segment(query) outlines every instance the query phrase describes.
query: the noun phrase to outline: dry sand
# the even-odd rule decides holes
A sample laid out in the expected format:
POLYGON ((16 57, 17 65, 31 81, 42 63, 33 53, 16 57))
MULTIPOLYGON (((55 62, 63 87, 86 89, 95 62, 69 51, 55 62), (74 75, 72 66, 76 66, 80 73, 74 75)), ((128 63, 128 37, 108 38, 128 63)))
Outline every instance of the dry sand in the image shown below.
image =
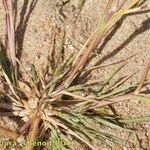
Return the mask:
MULTIPOLYGON (((100 16, 104 8, 104 3, 107 1, 101 0, 85 0, 85 4, 81 7, 81 0, 70 0, 67 4, 67 0, 36 0, 29 0, 29 2, 26 0, 16 0, 17 4, 17 19, 16 23, 17 31, 17 40, 19 48, 21 59, 25 65, 30 71, 30 64, 35 63, 37 67, 37 70, 40 70, 44 63, 49 49, 51 44, 51 38, 52 26, 56 25, 59 27, 58 36, 57 46, 58 50, 60 46, 59 44, 60 38, 64 29, 66 32, 66 42, 65 44, 66 56, 68 51, 78 52, 81 47, 85 42, 95 28, 99 20, 99 16, 100 16), (32 3, 35 2, 35 7, 32 8, 32 3), (25 11, 26 4, 28 9, 25 11)), ((140 78, 144 68, 148 62, 150 58, 150 18, 150 12, 146 13, 131 15, 126 16, 120 23, 111 37, 108 38, 103 46, 96 50, 95 54, 98 55, 96 58, 92 59, 90 65, 98 61, 98 65, 102 65, 126 59, 132 55, 136 55, 128 60, 125 67, 121 71, 118 75, 118 78, 129 75, 133 73, 137 73, 130 79, 130 82, 138 82, 140 78)), ((138 117, 143 116, 150 115, 150 104, 140 102, 130 101, 126 101, 114 105, 115 110, 118 115, 129 117, 138 117)), ((146 150, 150 149, 150 122, 147 122, 141 125, 136 125, 138 130, 139 140, 141 145, 141 149, 146 150)), ((117 65, 114 65, 109 67, 101 68, 95 71, 92 71, 92 78, 96 80, 100 80, 105 79, 108 75, 117 65)), ((5 34, 5 17, 4 12, 0 1, 0 37, 4 42, 5 34)), ((132 145, 128 144, 126 146, 122 144, 121 149, 127 150, 125 149, 131 150, 136 148, 132 145)), ((6 124, 10 126, 11 129, 13 129, 17 126, 12 127, 7 121, 6 124)), ((8 120, 5 118, 3 118, 0 124, 4 124, 3 120, 8 120)), ((123 133, 118 133, 121 137, 123 133)), ((147 77, 150 78, 150 73, 147 77)))

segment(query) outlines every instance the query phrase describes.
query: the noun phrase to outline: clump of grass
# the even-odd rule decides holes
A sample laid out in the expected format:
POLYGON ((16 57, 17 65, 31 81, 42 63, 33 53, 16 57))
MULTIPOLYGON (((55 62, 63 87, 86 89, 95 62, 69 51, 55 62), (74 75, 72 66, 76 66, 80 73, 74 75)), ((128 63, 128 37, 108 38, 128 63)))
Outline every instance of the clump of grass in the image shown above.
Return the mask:
MULTIPOLYGON (((126 84, 126 81, 130 76, 121 80, 121 81, 112 85, 114 77, 120 70, 123 66, 116 69, 103 84, 97 84, 97 89, 94 89, 92 85, 85 85, 81 84, 75 85, 73 83, 74 79, 82 72, 86 64, 86 63, 94 49, 99 45, 101 41, 114 26, 117 21, 125 14, 143 9, 140 5, 140 0, 134 0, 129 3, 125 0, 121 1, 123 2, 110 0, 107 5, 105 10, 96 29, 89 38, 81 50, 77 55, 73 54, 60 62, 53 60, 52 54, 53 54, 55 42, 55 34, 53 34, 50 52, 47 60, 47 64, 42 77, 39 77, 33 65, 32 70, 33 68, 32 74, 28 73, 23 65, 16 57, 15 38, 14 34, 15 29, 13 21, 13 6, 11 0, 5 1, 3 0, 6 12, 8 40, 10 56, 5 53, 1 54, 8 56, 9 62, 12 68, 17 68, 17 65, 24 70, 29 79, 30 83, 22 82, 20 77, 18 75, 18 68, 15 74, 7 69, 8 64, 7 64, 5 59, 1 59, 1 67, 2 76, 5 80, 4 84, 10 89, 7 91, 1 89, 1 97, 7 102, 0 103, 0 108, 5 109, 2 115, 13 116, 19 116, 24 123, 16 133, 8 130, 0 126, 0 134, 7 133, 9 132, 10 137, 17 140, 19 136, 26 133, 26 141, 34 142, 45 135, 49 129, 50 131, 50 135, 49 139, 52 143, 50 149, 73 149, 76 145, 79 142, 86 144, 91 149, 97 149, 95 144, 99 141, 110 146, 112 142, 120 142, 124 140, 98 128, 98 125, 101 125, 129 132, 134 132, 125 126, 126 121, 120 119, 116 119, 116 117, 111 110, 108 105, 117 102, 129 99, 143 99, 149 101, 149 98, 135 96, 134 91, 138 85, 134 85, 126 84), (90 89, 87 96, 84 97, 80 94, 76 94, 76 92, 83 93, 90 89), (68 144, 73 142, 73 144, 68 144), (65 143, 67 144, 60 144, 65 143)), ((30 150, 34 148, 34 144, 26 144, 25 149, 30 150)), ((144 83, 143 80, 140 86, 139 94, 144 83)), ((144 80, 148 72, 146 70, 144 80)), ((62 51, 60 50, 60 57, 62 51)))

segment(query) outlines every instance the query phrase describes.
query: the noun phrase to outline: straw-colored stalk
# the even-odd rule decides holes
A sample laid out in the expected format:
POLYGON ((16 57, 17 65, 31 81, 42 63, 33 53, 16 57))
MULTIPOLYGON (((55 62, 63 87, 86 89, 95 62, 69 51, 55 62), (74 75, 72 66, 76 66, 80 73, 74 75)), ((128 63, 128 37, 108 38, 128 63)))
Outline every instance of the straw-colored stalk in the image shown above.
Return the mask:
POLYGON ((136 90, 135 91, 135 95, 141 94, 140 93, 140 92, 142 88, 144 85, 144 83, 146 79, 148 73, 150 69, 150 61, 149 61, 142 75, 141 80, 136 90))

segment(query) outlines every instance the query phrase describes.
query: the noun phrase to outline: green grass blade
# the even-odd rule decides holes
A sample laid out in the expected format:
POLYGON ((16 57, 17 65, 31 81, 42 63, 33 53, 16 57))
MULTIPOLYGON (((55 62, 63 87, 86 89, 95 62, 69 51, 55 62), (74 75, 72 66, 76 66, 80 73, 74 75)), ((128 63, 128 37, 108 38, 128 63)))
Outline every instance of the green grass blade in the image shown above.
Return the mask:
POLYGON ((104 83, 99 89, 96 89, 98 90, 94 92, 98 93, 98 96, 102 91, 110 82, 113 78, 121 69, 124 65, 121 66, 114 71, 108 78, 104 83))
POLYGON ((121 86, 116 89, 113 91, 107 94, 99 96, 100 97, 96 97, 96 99, 101 99, 108 98, 112 96, 118 95, 119 94, 123 94, 127 92, 131 91, 137 87, 138 86, 134 85, 127 84, 122 86, 121 86))
POLYGON ((147 116, 138 118, 124 119, 119 119, 119 122, 128 124, 137 123, 147 122, 148 121, 149 123, 150 119, 150 116, 147 116))
POLYGON ((7 75, 11 81, 12 83, 12 66, 9 62, 1 47, 0 48, 0 64, 2 68, 7 75))
POLYGON ((105 119, 99 117, 95 117, 93 118, 97 120, 97 121, 105 126, 107 126, 111 128, 113 128, 119 130, 130 132, 134 132, 132 130, 125 128, 121 126, 114 122, 109 121, 105 119))
POLYGON ((150 97, 142 96, 137 96, 139 95, 135 96, 137 95, 133 96, 132 95, 131 99, 140 101, 150 103, 150 97))

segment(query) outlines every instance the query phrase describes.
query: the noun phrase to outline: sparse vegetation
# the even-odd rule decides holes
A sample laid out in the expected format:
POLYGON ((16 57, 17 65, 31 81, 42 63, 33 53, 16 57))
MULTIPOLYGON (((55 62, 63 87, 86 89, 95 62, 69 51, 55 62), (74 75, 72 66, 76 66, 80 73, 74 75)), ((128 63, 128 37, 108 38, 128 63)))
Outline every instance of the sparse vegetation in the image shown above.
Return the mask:
MULTIPOLYGON (((139 0, 134 0, 130 1, 124 0, 109 1, 96 29, 91 35, 78 54, 71 53, 67 58, 62 57, 62 50, 59 51, 60 61, 54 59, 55 32, 52 36, 51 48, 47 60, 47 65, 43 72, 43 76, 39 77, 34 65, 32 68, 32 73, 28 72, 22 62, 17 58, 16 54, 15 29, 14 20, 13 1, 9 0, 7 1, 3 0, 3 5, 6 12, 7 43, 8 47, 0 48, 1 74, 1 78, 3 81, 3 86, 8 88, 1 88, 1 98, 0 107, 3 115, 11 117, 16 116, 25 123, 16 131, 11 131, 4 127, 0 127, 0 136, 8 136, 14 139, 19 143, 21 143, 20 139, 23 135, 27 141, 33 142, 42 140, 46 133, 49 134, 49 138, 46 140, 51 142, 50 149, 55 150, 73 149, 77 145, 83 143, 93 150, 96 150, 99 142, 107 145, 111 147, 111 143, 119 143, 124 140, 102 129, 101 126, 124 131, 130 133, 134 133, 134 130, 130 129, 129 122, 135 122, 149 119, 149 117, 133 119, 124 119, 114 114, 109 104, 111 104, 130 99, 133 100, 138 100, 150 102, 150 98, 140 94, 143 86, 149 83, 146 79, 146 77, 150 68, 150 62, 148 65, 141 80, 140 84, 131 85, 125 82, 131 77, 122 78, 117 84, 113 79, 125 65, 121 66, 114 71, 103 83, 83 84, 73 82, 76 81, 84 69, 88 60, 89 60, 92 53, 99 44, 102 43, 106 35, 114 28, 116 23, 125 15, 139 11, 142 11, 149 8, 149 6, 143 6, 144 4, 139 0), (30 82, 25 81, 20 75, 20 68, 25 72, 30 82)), ((34 144, 26 144, 25 149, 30 150, 34 149, 34 144)))

